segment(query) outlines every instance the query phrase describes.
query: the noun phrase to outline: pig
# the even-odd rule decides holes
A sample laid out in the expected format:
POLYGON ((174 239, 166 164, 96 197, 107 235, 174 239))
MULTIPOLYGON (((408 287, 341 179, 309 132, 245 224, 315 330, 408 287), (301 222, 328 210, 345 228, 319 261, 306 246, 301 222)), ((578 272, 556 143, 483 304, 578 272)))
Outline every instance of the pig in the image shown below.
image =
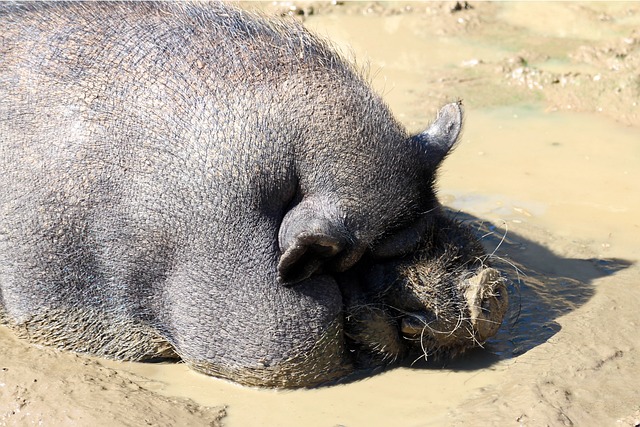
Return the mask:
POLYGON ((18 335, 35 343, 120 360, 180 359, 196 370, 245 385, 286 388, 311 387, 343 379, 361 367, 387 366, 420 347, 426 354, 454 354, 479 345, 498 330, 507 303, 504 282, 466 226, 447 219, 435 195, 436 170, 457 141, 462 125, 462 106, 457 101, 444 107, 426 131, 410 136, 359 71, 325 42, 292 21, 270 19, 221 3, 89 3, 3 4, 0 9, 2 36, 0 50, 0 319, 18 335))

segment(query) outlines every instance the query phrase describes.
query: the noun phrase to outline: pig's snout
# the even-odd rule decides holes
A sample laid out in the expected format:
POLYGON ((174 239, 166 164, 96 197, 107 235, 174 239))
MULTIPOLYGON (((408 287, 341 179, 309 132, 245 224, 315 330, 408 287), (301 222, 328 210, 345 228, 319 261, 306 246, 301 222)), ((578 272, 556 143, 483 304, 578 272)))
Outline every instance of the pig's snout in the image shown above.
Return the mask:
POLYGON ((500 275, 497 270, 488 267, 469 280, 469 286, 465 292, 465 296, 469 309, 471 321, 478 341, 483 342, 496 334, 502 322, 507 310, 508 304, 508 294, 504 279, 500 275))
POLYGON ((434 339, 441 346, 447 347, 460 345, 462 341, 472 340, 480 344, 496 334, 506 313, 508 305, 508 294, 504 279, 500 275, 496 269, 487 268, 466 281, 463 296, 467 310, 461 308, 455 317, 447 310, 433 310, 408 313, 402 318, 400 328, 402 334, 405 338, 414 340, 434 339))

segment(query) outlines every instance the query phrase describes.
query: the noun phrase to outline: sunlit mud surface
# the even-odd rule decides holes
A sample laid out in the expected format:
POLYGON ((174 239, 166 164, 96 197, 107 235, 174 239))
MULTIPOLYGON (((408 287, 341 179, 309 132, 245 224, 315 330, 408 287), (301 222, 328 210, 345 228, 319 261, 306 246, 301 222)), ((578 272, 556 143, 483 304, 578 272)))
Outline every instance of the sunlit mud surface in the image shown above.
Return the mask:
MULTIPOLYGON (((161 414, 175 407, 199 416, 204 426, 219 418, 220 412, 205 412, 205 407, 226 405, 225 426, 272 426, 589 425, 635 425, 640 423, 639 360, 640 248, 640 6, 635 3, 473 3, 453 11, 455 3, 317 4, 260 4, 269 13, 292 13, 310 28, 336 42, 347 56, 353 56, 368 69, 374 86, 383 95, 399 119, 413 132, 423 129, 441 104, 461 97, 466 107, 465 130, 459 146, 440 171, 440 199, 459 219, 473 224, 495 263, 510 278, 510 311, 499 333, 481 348, 445 365, 422 360, 350 383, 321 389, 283 392, 251 389, 200 375, 179 364, 139 364, 108 362, 26 346, 0 330, 0 368, 0 398, 0 425, 23 425, 47 419, 46 425, 68 424, 68 413, 59 408, 73 404, 72 393, 95 392, 95 406, 106 414, 118 413, 114 407, 128 400, 127 393, 147 394, 140 408, 158 407, 161 414), (46 388, 67 396, 34 407, 38 394, 31 381, 46 382, 46 372, 29 365, 58 367, 53 380, 67 386, 46 388), (105 402, 90 384, 113 390, 105 402), (23 414, 36 407, 40 418, 23 414)), ((199 425, 194 418, 155 418, 157 425, 199 425)), ((97 415, 89 420, 99 425, 112 425, 113 415, 104 420, 97 415)), ((136 408, 124 404, 121 410, 131 414, 136 408)))

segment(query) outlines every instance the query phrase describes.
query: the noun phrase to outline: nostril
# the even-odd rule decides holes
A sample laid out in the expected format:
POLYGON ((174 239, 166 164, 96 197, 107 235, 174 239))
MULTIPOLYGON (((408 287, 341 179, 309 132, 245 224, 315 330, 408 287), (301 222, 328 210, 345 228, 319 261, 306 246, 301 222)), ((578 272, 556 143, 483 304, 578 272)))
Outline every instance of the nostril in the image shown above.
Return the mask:
POLYGON ((501 308, 505 303, 504 299, 506 294, 506 288, 501 279, 489 285, 489 288, 480 293, 482 294, 481 309, 483 314, 489 314, 492 310, 496 310, 501 311, 501 308))
POLYGON ((498 286, 493 290, 492 295, 493 297, 499 300, 500 299, 501 299, 504 287, 505 286, 498 286))
POLYGON ((490 313, 492 306, 492 299, 495 298, 499 299, 499 296, 491 296, 489 297, 484 299, 481 304, 481 309, 483 314, 487 314, 490 313))

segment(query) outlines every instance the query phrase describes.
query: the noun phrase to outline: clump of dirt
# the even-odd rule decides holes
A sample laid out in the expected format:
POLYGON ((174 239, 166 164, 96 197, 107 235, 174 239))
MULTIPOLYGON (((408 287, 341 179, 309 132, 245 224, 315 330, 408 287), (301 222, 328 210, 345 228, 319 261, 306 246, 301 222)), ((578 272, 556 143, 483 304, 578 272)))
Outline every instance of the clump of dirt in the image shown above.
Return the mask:
MULTIPOLYGON (((535 38, 521 29, 501 20, 498 9, 482 6, 464 11, 466 25, 451 26, 455 31, 446 34, 470 38, 479 43, 494 41, 508 50, 517 49, 516 53, 507 55, 498 61, 481 58, 472 58, 454 69, 447 69, 444 77, 433 82, 440 99, 449 99, 453 96, 460 96, 473 107, 480 108, 501 105, 508 103, 534 103, 543 102, 549 110, 564 110, 602 114, 627 125, 640 126, 640 30, 630 29, 625 35, 606 40, 591 40, 552 35, 543 35, 535 38)), ((593 19, 602 25, 615 28, 626 15, 640 15, 640 5, 630 5, 623 15, 615 18, 593 12, 593 19)))
POLYGON ((640 75, 637 70, 640 69, 640 32, 634 31, 631 35, 612 42, 606 42, 599 45, 582 45, 568 55, 569 63, 565 65, 566 71, 557 72, 545 70, 543 65, 535 65, 535 59, 531 62, 522 56, 507 59, 494 70, 503 76, 507 86, 536 93, 532 97, 542 97, 552 109, 581 111, 602 113, 628 125, 640 125, 640 75), (592 70, 587 72, 580 71, 586 64, 592 70))
POLYGON ((489 11, 495 12, 497 8, 492 3, 470 3, 466 1, 434 2, 400 1, 379 1, 369 2, 337 1, 277 1, 268 3, 240 2, 241 6, 248 9, 258 9, 269 15, 292 16, 300 19, 304 22, 308 17, 315 15, 328 15, 351 16, 356 15, 386 17, 405 15, 420 16, 428 30, 438 35, 457 34, 470 31, 481 26, 484 21, 482 17, 489 11))

